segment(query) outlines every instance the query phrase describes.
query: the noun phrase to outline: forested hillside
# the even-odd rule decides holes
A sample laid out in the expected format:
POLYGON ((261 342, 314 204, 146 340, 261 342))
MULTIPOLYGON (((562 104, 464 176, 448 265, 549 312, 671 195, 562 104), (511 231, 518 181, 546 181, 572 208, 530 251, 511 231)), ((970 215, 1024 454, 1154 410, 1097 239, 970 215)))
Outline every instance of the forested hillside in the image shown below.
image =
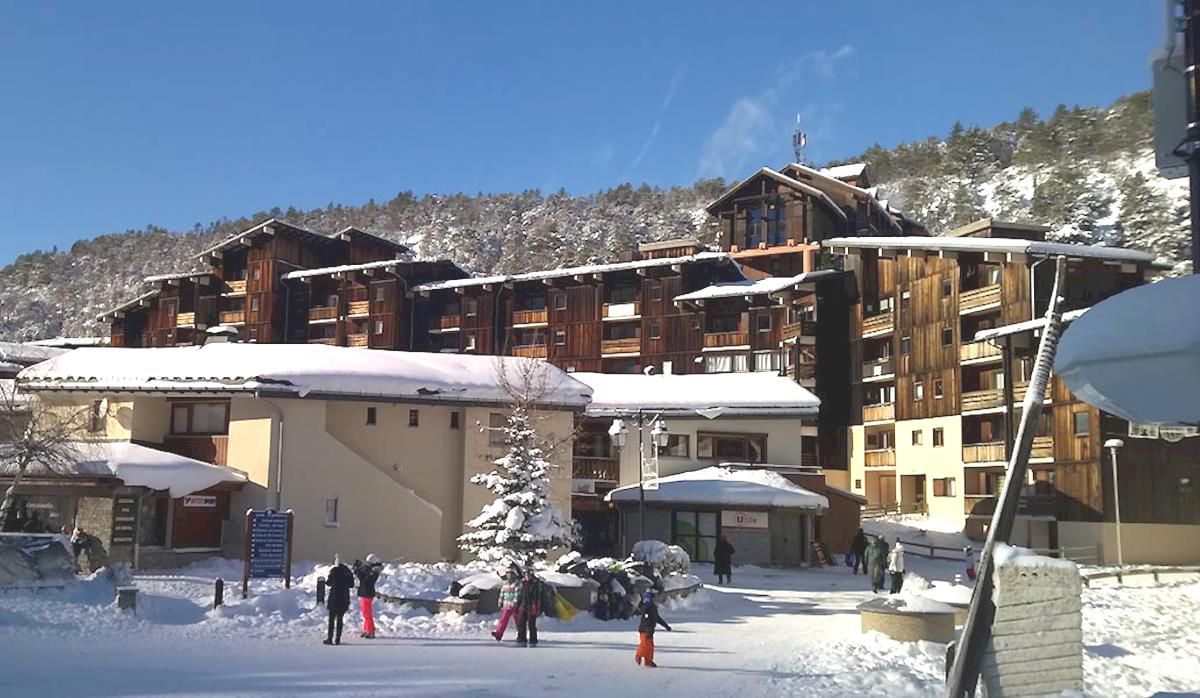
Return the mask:
MULTIPOLYGON (((410 243, 422 258, 449 257, 477 273, 518 271, 611 259, 635 242, 689 236, 712 242, 715 232, 702 207, 726 188, 722 180, 707 180, 666 190, 626 185, 588 196, 528 191, 517 194, 424 196, 403 192, 388 202, 350 206, 335 204, 309 211, 272 209, 179 232, 153 227, 78 241, 70 249, 26 254, 0 271, 0 338, 23 339, 102 332, 93 316, 140 292, 144 275, 194 268, 193 255, 203 247, 267 217, 283 217, 314 230, 329 232, 352 225, 410 243)), ((1027 108, 1015 120, 989 128, 956 126, 950 134, 892 148, 872 147, 856 159, 871 162, 881 196, 937 232, 985 215, 1052 225, 1058 238, 1103 244, 1122 244, 1149 250, 1178 263, 1177 273, 1187 270, 1187 181, 1166 182, 1155 175, 1150 144, 1151 115, 1148 93, 1138 93, 1105 108, 1061 108, 1044 120, 1027 108)))

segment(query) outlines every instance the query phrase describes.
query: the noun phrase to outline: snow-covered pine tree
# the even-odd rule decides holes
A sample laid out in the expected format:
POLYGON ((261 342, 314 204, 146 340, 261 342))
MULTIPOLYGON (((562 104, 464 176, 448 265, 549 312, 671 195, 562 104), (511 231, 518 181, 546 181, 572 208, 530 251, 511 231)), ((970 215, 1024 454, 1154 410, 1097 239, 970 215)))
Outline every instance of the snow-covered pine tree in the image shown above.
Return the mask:
POLYGON ((530 412, 543 388, 535 387, 539 377, 532 372, 543 372, 538 364, 532 361, 518 371, 520 383, 509 388, 503 375, 501 380, 514 400, 505 427, 491 427, 502 431, 509 453, 495 461, 492 471, 472 476, 471 482, 486 488, 496 495, 496 499, 483 507, 478 516, 466 523, 470 531, 459 537, 460 548, 485 562, 513 561, 523 567, 545 559, 551 549, 570 545, 573 541, 572 522, 548 499, 552 467, 531 422, 530 412))

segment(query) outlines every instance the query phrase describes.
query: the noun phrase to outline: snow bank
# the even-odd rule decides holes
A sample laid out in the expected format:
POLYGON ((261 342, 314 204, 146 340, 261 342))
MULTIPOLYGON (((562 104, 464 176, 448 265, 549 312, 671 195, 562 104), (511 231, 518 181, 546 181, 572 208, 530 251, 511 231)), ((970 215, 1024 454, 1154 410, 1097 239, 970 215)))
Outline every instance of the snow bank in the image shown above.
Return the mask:
POLYGON ((968 586, 935 581, 932 587, 921 591, 921 595, 927 599, 945 604, 964 606, 969 605, 973 592, 973 588, 968 586))
POLYGON ((637 541, 633 546, 632 555, 633 559, 647 564, 660 574, 687 573, 690 568, 690 558, 685 550, 675 545, 670 545, 658 540, 637 541))
POLYGON ((907 591, 899 594, 891 595, 881 600, 881 605, 900 612, 915 613, 953 613, 954 609, 948 605, 907 591))
POLYGON ((662 579, 664 590, 669 591, 697 587, 702 584, 702 580, 698 576, 691 574, 670 574, 662 579))
POLYGON ((1053 558, 1040 555, 1028 549, 997 542, 993 549, 993 561, 998 566, 1011 566, 1053 568, 1067 570, 1077 574, 1078 566, 1075 562, 1065 559, 1053 558))
MULTIPOLYGON (((645 501, 684 504, 722 504, 738 506, 786 507, 822 511, 828 508, 828 501, 825 497, 800 487, 773 471, 749 469, 733 469, 717 466, 713 466, 657 479, 658 489, 645 491, 645 501)), ((639 500, 639 486, 628 485, 613 490, 606 495, 605 501, 632 502, 639 500)))

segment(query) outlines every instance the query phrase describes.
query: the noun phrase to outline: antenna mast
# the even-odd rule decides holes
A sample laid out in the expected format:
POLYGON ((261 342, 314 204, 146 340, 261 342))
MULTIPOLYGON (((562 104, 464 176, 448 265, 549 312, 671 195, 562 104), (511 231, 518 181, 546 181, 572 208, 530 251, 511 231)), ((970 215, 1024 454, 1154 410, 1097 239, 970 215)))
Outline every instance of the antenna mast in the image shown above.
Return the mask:
POLYGON ((796 122, 796 127, 792 139, 794 154, 796 163, 803 164, 803 150, 807 141, 807 136, 805 132, 800 129, 800 115, 797 113, 796 122))

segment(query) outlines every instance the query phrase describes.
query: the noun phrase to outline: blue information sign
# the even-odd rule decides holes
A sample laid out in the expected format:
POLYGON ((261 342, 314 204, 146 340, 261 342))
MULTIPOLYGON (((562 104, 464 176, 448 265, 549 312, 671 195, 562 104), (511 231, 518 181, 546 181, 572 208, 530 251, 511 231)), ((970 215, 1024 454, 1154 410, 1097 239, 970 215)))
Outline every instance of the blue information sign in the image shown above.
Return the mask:
POLYGON ((273 510, 248 512, 249 543, 248 576, 252 578, 288 577, 290 520, 290 512, 280 512, 273 510))

